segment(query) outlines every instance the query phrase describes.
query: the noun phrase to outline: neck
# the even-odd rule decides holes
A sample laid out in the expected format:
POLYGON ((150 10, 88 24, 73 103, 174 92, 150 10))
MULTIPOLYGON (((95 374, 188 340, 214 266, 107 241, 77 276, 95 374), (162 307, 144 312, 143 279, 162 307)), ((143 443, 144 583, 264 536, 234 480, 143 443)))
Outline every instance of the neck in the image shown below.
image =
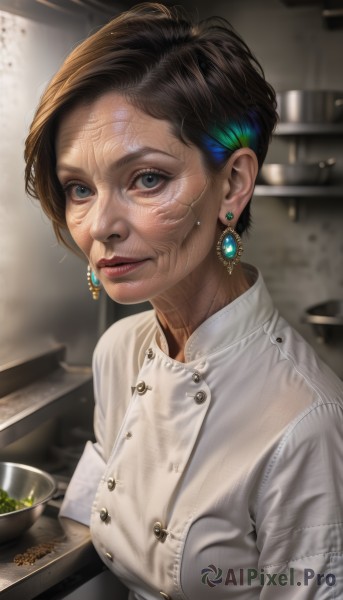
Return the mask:
POLYGON ((187 340, 198 327, 211 316, 233 301, 250 287, 249 283, 241 265, 236 265, 231 277, 219 263, 219 270, 206 279, 201 276, 198 282, 194 282, 195 274, 190 278, 186 286, 183 284, 180 290, 175 290, 167 295, 154 299, 152 303, 168 344, 170 357, 184 363, 185 357, 184 351, 187 340))

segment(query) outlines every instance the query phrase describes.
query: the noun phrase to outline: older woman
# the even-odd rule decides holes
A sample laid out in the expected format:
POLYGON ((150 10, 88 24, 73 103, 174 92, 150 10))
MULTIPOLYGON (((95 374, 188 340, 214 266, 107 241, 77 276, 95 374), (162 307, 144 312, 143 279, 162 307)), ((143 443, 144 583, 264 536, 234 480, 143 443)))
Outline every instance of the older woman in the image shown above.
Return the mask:
POLYGON ((105 563, 128 586, 130 599, 153 600, 160 598, 203 600, 210 598, 317 600, 342 596, 343 447, 342 440, 342 385, 300 336, 277 314, 258 270, 239 261, 243 249, 240 236, 249 224, 249 206, 258 169, 262 165, 276 120, 275 95, 247 46, 223 18, 195 24, 174 10, 151 3, 116 17, 72 52, 49 85, 35 115, 26 146, 27 186, 51 219, 60 240, 65 227, 89 261, 88 283, 95 298, 102 288, 113 300, 127 305, 149 300, 154 308, 113 324, 99 341, 94 356, 96 444, 88 443, 70 484, 60 515, 90 524, 93 543, 105 563))

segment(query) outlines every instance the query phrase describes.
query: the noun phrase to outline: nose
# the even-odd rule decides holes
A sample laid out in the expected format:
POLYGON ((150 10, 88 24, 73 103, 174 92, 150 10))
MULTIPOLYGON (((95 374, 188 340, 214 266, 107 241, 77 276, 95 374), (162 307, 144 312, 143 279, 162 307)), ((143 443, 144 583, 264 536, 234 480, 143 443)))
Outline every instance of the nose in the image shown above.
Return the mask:
POLYGON ((123 206, 120 206, 120 202, 116 201, 112 194, 99 194, 90 216, 91 221, 90 226, 90 234, 93 239, 98 241, 105 242, 111 239, 116 238, 125 239, 129 234, 127 216, 123 206))

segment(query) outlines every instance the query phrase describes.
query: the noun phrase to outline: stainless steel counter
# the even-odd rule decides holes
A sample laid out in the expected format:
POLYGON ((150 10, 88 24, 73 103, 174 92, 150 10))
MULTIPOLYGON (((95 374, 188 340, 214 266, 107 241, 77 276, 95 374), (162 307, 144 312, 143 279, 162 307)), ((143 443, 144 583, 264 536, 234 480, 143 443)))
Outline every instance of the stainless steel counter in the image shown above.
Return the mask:
MULTIPOLYGON (((3 600, 59 599, 105 570, 104 566, 92 545, 88 527, 66 518, 59 519, 60 498, 68 482, 69 473, 64 471, 66 467, 58 462, 56 473, 50 457, 43 453, 41 457, 46 463, 43 468, 53 475, 58 483, 58 495, 47 505, 43 514, 22 536, 6 544, 0 545, 0 592, 3 600)), ((27 434, 36 430, 38 426, 73 407, 82 406, 87 399, 92 399, 92 375, 90 367, 71 367, 64 362, 66 348, 60 344, 53 347, 36 352, 0 366, 0 450, 4 449, 27 434)), ((118 582, 113 575, 113 583, 118 582)))
POLYGON ((0 546, 0 592, 3 600, 30 600, 76 572, 86 566, 97 563, 100 571, 102 564, 92 545, 88 527, 66 518, 58 518, 58 505, 48 505, 44 513, 38 520, 21 538, 0 546), (15 557, 26 552, 31 548, 36 548, 46 543, 53 544, 53 550, 41 558, 36 559, 35 564, 24 564, 20 565, 15 562, 15 557))

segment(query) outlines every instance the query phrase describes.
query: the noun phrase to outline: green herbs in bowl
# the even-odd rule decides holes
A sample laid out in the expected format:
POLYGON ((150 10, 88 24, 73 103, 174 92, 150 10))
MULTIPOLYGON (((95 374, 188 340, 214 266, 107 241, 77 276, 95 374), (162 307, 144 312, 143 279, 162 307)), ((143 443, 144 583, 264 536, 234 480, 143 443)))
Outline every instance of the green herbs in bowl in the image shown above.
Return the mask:
POLYGON ((53 496, 56 490, 56 485, 54 479, 46 472, 31 466, 22 464, 6 462, 0 462, 0 544, 7 542, 18 537, 34 524, 43 512, 46 504, 53 496))
POLYGON ((4 514, 32 506, 34 502, 34 496, 29 496, 20 500, 18 500, 12 497, 4 490, 0 487, 0 514, 4 514))

